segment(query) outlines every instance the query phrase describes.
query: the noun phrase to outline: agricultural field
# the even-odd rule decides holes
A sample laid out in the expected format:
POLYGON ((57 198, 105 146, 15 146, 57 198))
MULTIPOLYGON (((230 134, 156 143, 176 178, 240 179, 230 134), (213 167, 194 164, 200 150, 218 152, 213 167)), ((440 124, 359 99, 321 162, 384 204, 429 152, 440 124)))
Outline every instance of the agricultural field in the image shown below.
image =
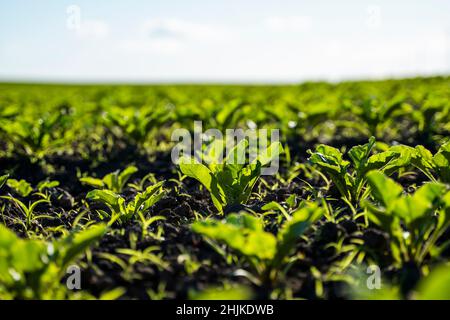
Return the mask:
MULTIPOLYGON (((330 83, 311 82, 294 85, 134 85, 74 85, 0 84, 0 299, 374 299, 450 299, 450 76, 396 80, 330 83), (204 138, 201 145, 202 156, 195 161, 173 161, 174 131, 181 130, 194 134, 195 122, 201 122, 202 130, 255 129, 279 130, 279 140, 268 145, 265 153, 242 164, 233 163, 231 156, 220 162, 214 150, 225 150, 225 140, 204 138), (278 171, 270 175, 263 175, 263 169, 275 158, 279 159, 278 171)), ((236 146, 246 150, 250 142, 245 137, 236 146)))

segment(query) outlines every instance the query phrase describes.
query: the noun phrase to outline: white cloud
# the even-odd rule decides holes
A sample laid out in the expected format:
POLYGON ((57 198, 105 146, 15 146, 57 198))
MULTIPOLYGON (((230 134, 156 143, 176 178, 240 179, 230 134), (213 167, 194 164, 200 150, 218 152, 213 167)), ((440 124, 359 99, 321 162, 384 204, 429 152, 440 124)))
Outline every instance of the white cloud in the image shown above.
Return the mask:
POLYGON ((187 21, 178 19, 152 19, 145 22, 142 27, 143 32, 151 39, 165 39, 192 40, 209 41, 228 36, 228 30, 215 26, 187 21))
POLYGON ((305 32, 310 30, 312 26, 312 18, 308 16, 273 16, 267 18, 264 22, 265 25, 269 30, 277 32, 305 32))
POLYGON ((223 45, 227 40, 231 39, 232 31, 228 29, 218 26, 198 23, 177 19, 151 19, 144 22, 139 29, 139 31, 135 36, 122 41, 119 46, 120 48, 128 53, 150 53, 173 54, 181 52, 185 50, 195 48, 200 45, 206 45, 207 47, 213 45, 223 45))
POLYGON ((81 38, 90 39, 102 39, 107 38, 110 32, 109 24, 104 21, 100 20, 86 20, 81 22, 80 26, 76 31, 77 36, 81 38))
POLYGON ((151 53, 172 54, 180 52, 183 46, 181 42, 175 39, 144 39, 140 38, 142 39, 127 40, 120 42, 119 48, 123 50, 127 53, 151 53))

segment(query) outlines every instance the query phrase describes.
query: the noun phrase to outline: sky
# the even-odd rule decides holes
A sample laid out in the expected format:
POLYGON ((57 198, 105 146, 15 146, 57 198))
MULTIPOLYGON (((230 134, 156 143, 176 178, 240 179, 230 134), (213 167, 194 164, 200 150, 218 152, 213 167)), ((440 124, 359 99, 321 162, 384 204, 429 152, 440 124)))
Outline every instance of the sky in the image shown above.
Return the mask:
POLYGON ((0 0, 0 81, 99 82, 298 82, 308 80, 322 80, 337 81, 351 79, 372 79, 423 75, 450 74, 450 0, 386 0, 298 1, 230 0, 222 1, 192 0, 188 1, 170 0, 161 1, 145 0, 38 0, 0 0))

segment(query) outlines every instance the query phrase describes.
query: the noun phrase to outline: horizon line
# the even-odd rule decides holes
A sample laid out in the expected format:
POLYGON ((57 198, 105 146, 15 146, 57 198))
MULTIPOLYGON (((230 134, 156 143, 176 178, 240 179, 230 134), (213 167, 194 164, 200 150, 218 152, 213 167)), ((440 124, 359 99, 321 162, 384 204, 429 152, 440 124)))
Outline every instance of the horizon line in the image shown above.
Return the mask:
POLYGON ((293 85, 311 82, 342 83, 343 82, 364 82, 398 80, 402 80, 420 78, 429 78, 450 77, 450 71, 443 73, 419 74, 414 74, 390 76, 379 76, 344 77, 337 79, 322 77, 299 78, 297 79, 290 78, 268 79, 253 79, 249 78, 233 79, 208 78, 202 79, 175 78, 171 79, 166 78, 141 80, 139 79, 113 79, 109 80, 105 79, 76 79, 54 78, 20 77, 0 77, 0 84, 32 84, 55 85, 235 85, 293 85))

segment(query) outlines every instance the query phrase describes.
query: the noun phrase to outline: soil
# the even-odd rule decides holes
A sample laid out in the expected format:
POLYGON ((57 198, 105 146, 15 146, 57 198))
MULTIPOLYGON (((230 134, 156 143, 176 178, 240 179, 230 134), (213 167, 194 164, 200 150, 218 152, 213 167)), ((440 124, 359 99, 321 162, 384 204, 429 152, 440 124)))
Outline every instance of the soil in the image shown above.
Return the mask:
MULTIPOLYGON (((87 211, 85 218, 100 220, 94 210, 102 207, 91 202, 90 208, 86 207, 83 201, 91 188, 80 184, 76 172, 85 172, 100 177, 115 170, 122 169, 132 164, 138 167, 139 171, 131 180, 137 183, 147 172, 153 172, 159 181, 165 180, 165 186, 169 192, 151 210, 150 214, 164 216, 165 220, 154 222, 147 231, 156 233, 161 226, 164 230, 163 239, 156 239, 149 236, 141 237, 141 226, 136 222, 112 229, 92 250, 92 264, 83 263, 82 288, 97 296, 104 291, 118 287, 126 288, 125 299, 148 299, 151 291, 158 292, 161 283, 165 284, 166 298, 187 298, 190 290, 201 290, 222 282, 241 283, 253 287, 257 298, 269 298, 273 289, 289 287, 294 297, 316 299, 315 281, 311 269, 313 267, 325 274, 335 263, 343 258, 330 244, 342 240, 345 244, 357 239, 363 242, 368 254, 382 261, 387 275, 392 279, 401 279, 403 293, 412 289, 420 277, 417 266, 410 265, 394 272, 390 271, 389 236, 373 226, 362 228, 361 221, 352 221, 350 212, 342 212, 342 217, 348 217, 335 223, 321 221, 310 230, 308 235, 309 241, 299 238, 296 251, 304 257, 293 263, 285 277, 271 287, 253 285, 248 279, 233 275, 237 269, 247 269, 245 260, 238 260, 230 266, 202 237, 192 232, 189 225, 196 220, 195 212, 207 217, 216 213, 208 192, 200 187, 198 182, 188 178, 182 181, 179 192, 174 191, 176 183, 169 179, 178 178, 176 167, 170 161, 170 153, 157 152, 150 157, 139 154, 135 148, 124 148, 112 154, 104 153, 106 160, 100 163, 92 162, 78 155, 53 155, 45 159, 46 166, 39 162, 33 163, 25 157, 0 158, 0 168, 13 173, 16 179, 25 179, 34 185, 46 178, 60 181, 60 186, 50 190, 52 205, 38 205, 37 211, 54 217, 33 222, 33 230, 45 233, 46 227, 62 225, 70 229, 79 212, 87 211), (157 267, 153 264, 137 263, 129 274, 125 274, 118 265, 101 257, 102 253, 114 254, 126 261, 127 256, 116 253, 117 249, 130 247, 130 238, 132 234, 136 235, 136 249, 142 250, 151 246, 159 246, 164 259, 168 264, 168 268, 157 267), (191 273, 187 271, 184 262, 178 257, 188 252, 199 267, 191 273)), ((275 190, 268 189, 260 181, 254 190, 261 190, 265 198, 251 200, 248 205, 237 208, 227 208, 225 213, 251 209, 258 212, 264 204, 272 201, 283 202, 293 193, 299 200, 308 198, 310 191, 305 188, 305 183, 300 177, 285 185, 281 185, 275 190)), ((1 204, 5 206, 4 223, 20 235, 24 236, 24 230, 10 219, 21 215, 9 201, 0 200, 1 204)), ((316 141, 305 142, 289 141, 293 158, 306 162, 306 149, 312 149, 316 141)), ((323 298, 342 299, 344 283, 337 281, 325 282, 323 298)), ((420 183, 425 180, 425 176, 417 175, 399 179, 405 187, 420 183)), ((338 139, 329 144, 336 146, 361 144, 366 141, 359 141, 338 139)), ((317 179, 307 181, 316 189, 321 189, 324 182, 317 179)), ((128 199, 137 192, 127 187, 122 194, 128 199)), ((267 231, 277 233, 276 225, 268 220, 267 231)), ((326 196, 330 198, 339 198, 334 186, 326 196)), ((275 177, 264 177, 269 186, 275 184, 275 177)), ((333 207, 346 206, 340 201, 334 201, 333 207)), ((450 235, 448 231, 442 241, 448 240, 450 235)), ((14 193, 6 187, 7 192, 14 193)), ((13 195, 22 200, 18 195, 13 195)))

